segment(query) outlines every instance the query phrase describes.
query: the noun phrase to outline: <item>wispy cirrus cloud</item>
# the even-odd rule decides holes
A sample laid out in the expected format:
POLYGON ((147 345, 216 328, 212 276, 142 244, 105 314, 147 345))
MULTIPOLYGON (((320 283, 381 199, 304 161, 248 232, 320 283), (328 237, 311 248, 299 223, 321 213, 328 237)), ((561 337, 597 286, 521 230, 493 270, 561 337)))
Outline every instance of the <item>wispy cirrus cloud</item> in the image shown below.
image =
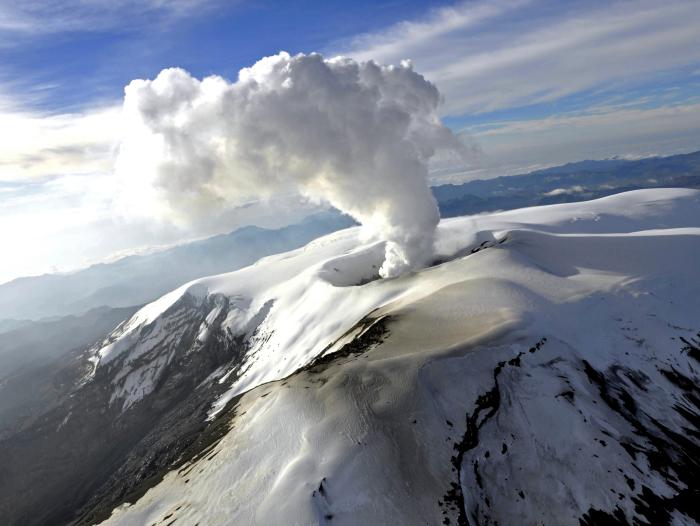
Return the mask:
POLYGON ((481 145, 483 152, 480 165, 470 172, 447 173, 443 179, 483 178, 523 173, 540 168, 562 164, 574 160, 607 158, 611 157, 638 158, 656 155, 668 155, 693 151, 700 147, 700 101, 649 107, 646 98, 617 105, 597 106, 589 110, 551 115, 543 118, 492 122, 468 128, 469 135, 481 145))
POLYGON ((119 106, 109 106, 65 114, 48 114, 36 111, 6 108, 0 111, 0 128, 7 131, 0 142, 0 181, 24 181, 58 175, 97 173, 106 173, 112 170, 113 149, 117 143, 121 132, 121 118, 119 106))
MULTIPOLYGON (((380 62, 393 63, 398 57, 409 58, 425 54, 426 50, 444 39, 449 39, 453 33, 466 31, 513 12, 531 3, 533 0, 494 0, 489 2, 464 2, 430 11, 422 20, 404 21, 378 32, 356 36, 344 44, 348 53, 353 55, 357 60, 374 60, 380 62)), ((431 59, 441 61, 440 56, 435 56, 431 59)))
POLYGON ((661 5, 651 0, 618 1, 489 0, 477 2, 461 2, 429 12, 420 19, 400 22, 390 27, 335 44, 333 49, 340 54, 388 63, 411 58, 418 70, 435 83, 444 95, 442 115, 482 146, 482 165, 447 175, 460 179, 526 172, 534 168, 575 160, 620 155, 668 154, 700 148, 700 109, 693 94, 700 93, 697 72, 700 61, 700 11, 696 0, 672 0, 661 5))
POLYGON ((26 0, 19 2, 3 0, 0 3, 0 31, 5 37, 0 39, 0 44, 11 45, 19 38, 67 32, 95 32, 113 29, 124 31, 138 27, 145 23, 166 22, 201 14, 218 2, 214 0, 57 0, 49 2, 38 0, 26 0))
POLYGON ((486 112, 558 99, 585 90, 632 84, 671 69, 697 65, 700 61, 700 10, 695 0, 673 0, 662 5, 647 0, 607 2, 497 1, 491 2, 466 2, 434 11, 422 21, 403 22, 380 32, 364 35, 336 45, 337 52, 359 58, 391 63, 409 57, 419 70, 438 85, 445 96, 444 115, 486 112))
POLYGON ((492 122, 486 126, 470 128, 478 137, 503 136, 522 133, 554 133, 569 132, 574 140, 577 130, 595 127, 609 139, 622 134, 626 135, 632 132, 639 135, 675 130, 693 132, 700 129, 700 122, 696 118, 700 108, 700 103, 664 106, 649 108, 629 107, 641 104, 649 99, 640 100, 618 105, 595 107, 590 111, 558 115, 545 118, 517 121, 507 121, 500 124, 492 122), (648 126, 653 121, 655 126, 648 126))

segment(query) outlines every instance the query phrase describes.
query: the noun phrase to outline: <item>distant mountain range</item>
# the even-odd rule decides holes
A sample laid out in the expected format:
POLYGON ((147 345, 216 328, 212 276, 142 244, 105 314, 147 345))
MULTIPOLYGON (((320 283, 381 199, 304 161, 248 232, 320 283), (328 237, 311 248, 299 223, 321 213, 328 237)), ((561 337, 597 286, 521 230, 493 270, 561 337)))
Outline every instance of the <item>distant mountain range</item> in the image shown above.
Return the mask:
POLYGON ((524 175, 506 176, 484 180, 477 180, 458 185, 449 184, 433 187, 433 192, 439 204, 442 217, 448 217, 541 205, 583 201, 632 190, 647 188, 700 188, 700 151, 693 153, 663 157, 656 157, 637 160, 622 160, 618 159, 594 161, 588 160, 536 171, 524 175))
MULTIPOLYGON (((352 219, 332 211, 311 216, 297 224, 274 230, 251 226, 199 241, 188 243, 150 254, 129 256, 110 263, 100 264, 75 272, 22 278, 0 285, 0 333, 22 324, 21 320, 81 314, 100 306, 125 307, 143 304, 186 282, 204 276, 239 269, 265 256, 290 250, 304 245, 315 238, 354 225, 352 219)), ((664 187, 700 188, 700 152, 639 160, 620 160, 582 161, 520 175, 473 181, 458 185, 449 184, 432 187, 443 218, 547 204, 583 201, 634 189, 664 187)))
POLYGON ((162 251, 141 255, 128 256, 113 262, 94 265, 79 271, 15 279, 0 286, 0 321, 0 331, 21 326, 20 320, 72 315, 79 315, 99 306, 125 307, 143 304, 186 282, 203 276, 235 270, 251 264, 262 257, 300 247, 318 237, 354 225, 352 219, 334 212, 325 212, 308 217, 300 223, 277 229, 269 229, 251 226, 238 229, 230 233, 180 245, 162 251))

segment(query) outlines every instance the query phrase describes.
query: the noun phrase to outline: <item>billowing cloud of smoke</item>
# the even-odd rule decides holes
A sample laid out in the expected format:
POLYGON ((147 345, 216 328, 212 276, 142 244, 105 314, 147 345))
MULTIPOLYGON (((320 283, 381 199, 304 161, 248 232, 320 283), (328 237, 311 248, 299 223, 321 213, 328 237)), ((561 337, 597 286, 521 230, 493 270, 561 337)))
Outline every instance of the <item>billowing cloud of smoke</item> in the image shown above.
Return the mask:
POLYGON ((217 203, 232 206, 290 189, 316 200, 325 201, 357 219, 371 234, 386 241, 386 258, 379 274, 388 278, 424 264, 432 254, 434 232, 439 219, 438 209, 426 181, 428 160, 440 149, 459 153, 463 146, 438 118, 439 91, 406 63, 396 66, 380 66, 372 62, 359 63, 349 58, 324 59, 320 54, 290 56, 282 52, 241 71, 235 83, 214 75, 200 81, 181 69, 165 69, 153 80, 135 80, 126 87, 124 105, 126 128, 117 163, 117 172, 134 190, 131 194, 155 197, 159 210, 178 222, 210 212, 217 203))

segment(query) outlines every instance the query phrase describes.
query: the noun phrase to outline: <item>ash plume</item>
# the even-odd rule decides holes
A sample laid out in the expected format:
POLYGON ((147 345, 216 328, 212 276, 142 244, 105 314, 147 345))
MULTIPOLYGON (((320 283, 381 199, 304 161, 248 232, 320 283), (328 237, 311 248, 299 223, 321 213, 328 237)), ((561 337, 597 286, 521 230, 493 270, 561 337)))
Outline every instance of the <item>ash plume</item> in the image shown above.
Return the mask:
POLYGON ((292 56, 283 52, 241 70, 235 83, 215 75, 199 80, 180 68, 165 69, 154 80, 134 80, 125 88, 124 111, 126 127, 117 162, 117 172, 132 195, 149 200, 149 205, 176 222, 185 222, 206 214, 216 207, 234 206, 285 191, 299 192, 310 199, 327 202, 358 220, 371 235, 386 241, 386 257, 379 274, 390 278, 425 264, 432 254, 434 233, 440 215, 427 183, 427 162, 439 149, 462 155, 464 148, 454 134, 441 124, 437 111, 441 97, 435 86, 416 73, 408 61, 398 65, 383 66, 342 57, 327 59, 318 54, 292 56))

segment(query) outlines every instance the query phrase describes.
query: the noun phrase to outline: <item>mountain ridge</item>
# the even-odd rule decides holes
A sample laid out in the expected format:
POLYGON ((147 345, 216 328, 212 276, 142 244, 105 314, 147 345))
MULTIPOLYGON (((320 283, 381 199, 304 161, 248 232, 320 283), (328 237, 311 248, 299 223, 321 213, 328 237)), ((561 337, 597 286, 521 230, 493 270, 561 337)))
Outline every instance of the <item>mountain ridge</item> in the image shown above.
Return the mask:
POLYGON ((197 523, 336 524, 512 522, 517 517, 552 524, 585 524, 603 517, 649 522, 652 508, 663 511, 661 524, 694 519, 684 487, 697 473, 696 462, 685 465, 678 459, 692 458, 698 440, 678 438, 683 428, 694 430, 699 408, 693 406, 698 314, 697 269, 690 263, 700 257, 700 192, 690 190, 642 190, 583 203, 557 205, 443 220, 438 231, 435 265, 393 280, 374 279, 384 247, 360 241, 358 227, 332 233, 290 253, 270 256, 245 269, 192 281, 140 310, 105 339, 81 353, 82 381, 68 397, 34 426, 0 444, 0 462, 7 468, 0 506, 9 524, 56 523, 105 524, 197 523), (85 492, 69 499, 62 469, 38 471, 37 466, 55 466, 57 458, 71 458, 74 483, 90 481, 85 492))

